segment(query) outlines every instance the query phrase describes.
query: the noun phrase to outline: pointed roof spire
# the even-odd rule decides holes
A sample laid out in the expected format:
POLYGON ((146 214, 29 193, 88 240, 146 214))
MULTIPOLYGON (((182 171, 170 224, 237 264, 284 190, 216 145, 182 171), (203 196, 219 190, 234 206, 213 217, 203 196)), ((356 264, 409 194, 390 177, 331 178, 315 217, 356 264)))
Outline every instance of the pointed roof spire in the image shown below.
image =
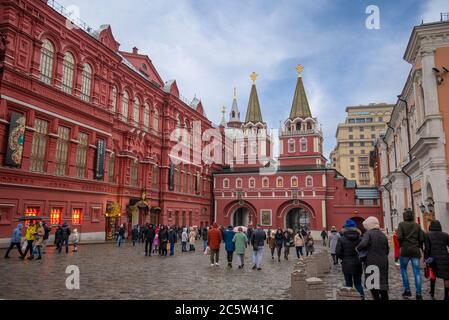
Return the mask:
POLYGON ((298 72, 298 78, 295 92, 294 96, 290 116, 290 120, 298 117, 303 118, 312 117, 308 101, 304 87, 301 74, 304 69, 303 65, 299 65, 295 68, 298 72))
POLYGON ((260 122, 263 123, 263 121, 260 106, 256 87, 255 83, 258 75, 254 72, 250 76, 253 83, 251 90, 245 122, 247 123, 249 122, 256 123, 260 122))
POLYGON ((229 121, 232 122, 240 122, 240 114, 237 103, 237 99, 236 88, 234 88, 233 99, 232 107, 231 108, 230 117, 229 121))
POLYGON ((220 121, 220 126, 221 126, 225 127, 226 125, 225 115, 226 111, 226 107, 224 105, 221 110, 222 116, 221 123, 220 121))

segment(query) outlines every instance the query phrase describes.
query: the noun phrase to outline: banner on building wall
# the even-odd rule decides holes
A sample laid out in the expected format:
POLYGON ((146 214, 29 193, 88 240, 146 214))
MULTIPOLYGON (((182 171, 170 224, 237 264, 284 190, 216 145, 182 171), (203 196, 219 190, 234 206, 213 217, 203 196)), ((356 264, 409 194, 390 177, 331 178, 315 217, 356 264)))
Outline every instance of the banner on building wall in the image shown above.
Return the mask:
POLYGON ((5 164, 6 166, 15 167, 21 167, 22 162, 23 150, 24 146, 26 117, 22 114, 14 112, 12 112, 11 117, 9 131, 9 135, 6 153, 5 164))
POLYGON ((104 174, 105 154, 105 140, 100 138, 97 142, 96 166, 95 174, 95 178, 98 180, 103 180, 104 178, 104 174))
POLYGON ((168 184, 169 190, 172 191, 174 190, 174 174, 175 168, 173 163, 170 163, 169 171, 169 175, 168 180, 169 178, 168 184))

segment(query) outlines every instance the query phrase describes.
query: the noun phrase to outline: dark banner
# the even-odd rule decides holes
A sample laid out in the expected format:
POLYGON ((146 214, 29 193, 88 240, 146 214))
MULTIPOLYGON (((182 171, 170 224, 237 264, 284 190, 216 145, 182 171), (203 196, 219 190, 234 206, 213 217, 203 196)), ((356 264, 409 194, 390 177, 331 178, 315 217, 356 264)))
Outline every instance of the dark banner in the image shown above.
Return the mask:
POLYGON ((170 163, 169 172, 169 178, 168 176, 169 181, 168 182, 169 186, 168 186, 170 191, 173 191, 174 189, 174 174, 175 168, 173 163, 170 163))
POLYGON ((104 174, 105 154, 105 142, 103 139, 99 139, 97 142, 96 166, 95 174, 95 178, 98 180, 103 180, 104 178, 104 174))
POLYGON ((9 131, 9 135, 7 148, 6 152, 5 165, 12 167, 21 167, 23 154, 24 142, 25 136, 24 138, 25 130, 26 118, 23 114, 12 112, 11 117, 9 131))

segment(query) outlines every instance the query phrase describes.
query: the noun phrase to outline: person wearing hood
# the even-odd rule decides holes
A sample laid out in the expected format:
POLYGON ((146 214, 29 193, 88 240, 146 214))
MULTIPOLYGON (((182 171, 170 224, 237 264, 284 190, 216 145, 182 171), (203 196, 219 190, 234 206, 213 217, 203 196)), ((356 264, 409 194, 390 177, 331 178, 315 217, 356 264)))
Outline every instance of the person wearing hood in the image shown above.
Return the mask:
POLYGON ((277 250, 278 262, 281 262, 281 253, 284 242, 284 238, 283 233, 281 228, 279 227, 276 232, 275 235, 275 246, 277 250))
POLYGON ((10 242, 9 248, 7 250, 5 255, 5 259, 11 258, 9 256, 10 251, 15 247, 18 249, 21 258, 22 256, 23 258, 23 253, 21 248, 21 244, 22 234, 23 225, 19 223, 15 229, 13 231, 12 236, 10 242))
MULTIPOLYGON (((444 280, 444 301, 449 301, 449 255, 448 251, 449 245, 449 237, 448 233, 443 232, 441 224, 437 219, 430 222, 429 231, 425 236, 425 244, 424 257, 427 264, 431 267, 434 272, 436 277, 444 280)), ((430 294, 433 299, 434 297, 436 279, 431 280, 431 287, 430 294)))
POLYGON ((186 248, 188 239, 187 228, 184 227, 181 235, 182 252, 187 252, 187 250, 186 248))
POLYGON ((233 256, 235 249, 235 245, 233 241, 235 233, 232 226, 230 225, 224 233, 223 236, 223 240, 225 244, 225 249, 227 253, 227 257, 228 267, 232 269, 233 256))
POLYGON ((422 300, 422 281, 420 271, 420 267, 421 249, 423 248, 424 240, 424 233, 419 225, 415 222, 414 212, 410 209, 405 209, 403 216, 404 221, 399 224, 398 229, 398 239, 400 246, 400 256, 399 261, 404 290, 403 297, 407 298, 412 296, 407 271, 409 262, 411 262, 414 275, 416 294, 416 300, 422 300))
MULTIPOLYGON (((332 231, 337 235, 334 253, 337 259, 342 259, 342 270, 345 281, 345 286, 351 288, 354 286, 361 296, 362 300, 364 300, 365 296, 362 284, 362 264, 358 257, 358 254, 355 248, 361 243, 361 233, 353 220, 349 219, 348 218, 342 231, 343 235, 341 238, 335 227, 332 227, 332 231)), ((333 232, 329 237, 330 240, 333 232)))
POLYGON ((389 300, 388 293, 389 286, 388 282, 389 262, 388 257, 390 248, 388 240, 384 233, 380 229, 380 223, 376 217, 370 216, 362 223, 366 231, 356 249, 360 256, 364 256, 364 263, 366 279, 369 280, 373 271, 369 270, 372 266, 376 266, 379 271, 379 285, 377 288, 371 289, 371 294, 374 300, 389 300))
POLYGON ((175 245, 177 241, 177 232, 173 229, 175 228, 170 227, 169 229, 168 236, 168 240, 170 248, 170 254, 168 255, 172 256, 174 255, 175 245))
POLYGON ((239 260, 239 264, 238 268, 241 269, 245 268, 244 267, 245 253, 248 243, 248 240, 246 235, 243 231, 243 227, 239 227, 237 232, 234 236, 232 241, 234 242, 235 246, 235 251, 239 260))
POLYGON ((215 222, 212 227, 208 232, 208 243, 210 250, 210 258, 211 266, 219 266, 219 251, 222 239, 222 234, 220 230, 219 231, 218 226, 215 222))
POLYGON ((80 238, 80 235, 77 229, 75 228, 73 231, 73 245, 74 247, 73 252, 78 252, 78 246, 80 238))
MULTIPOLYGON (((336 251, 338 240, 341 238, 340 233, 338 233, 336 227, 332 226, 330 235, 329 236, 329 250, 333 260, 334 265, 338 265, 338 254, 337 256, 336 251)), ((348 222, 350 221, 354 224, 353 220, 348 220, 345 225, 343 229, 347 228, 348 222)), ((343 233, 344 235, 344 230, 343 233)))

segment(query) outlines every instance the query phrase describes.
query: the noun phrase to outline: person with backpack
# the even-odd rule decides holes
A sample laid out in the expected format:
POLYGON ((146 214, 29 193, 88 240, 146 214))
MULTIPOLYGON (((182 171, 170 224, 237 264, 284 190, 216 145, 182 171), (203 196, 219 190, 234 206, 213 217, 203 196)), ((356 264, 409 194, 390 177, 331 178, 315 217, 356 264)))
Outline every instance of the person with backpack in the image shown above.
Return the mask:
POLYGON ((422 300, 422 281, 420 271, 420 266, 421 252, 424 242, 424 233, 420 225, 416 223, 413 211, 410 209, 405 209, 403 216, 404 221, 399 224, 398 229, 398 239, 400 247, 400 260, 399 258, 401 275, 403 282, 404 291, 403 296, 404 298, 408 298, 412 296, 407 271, 408 265, 411 261, 414 276, 416 292, 416 300, 422 300))
POLYGON ((266 238, 266 234, 264 230, 262 228, 260 224, 258 224, 256 229, 252 234, 251 239, 250 241, 253 248, 253 265, 252 269, 254 270, 257 269, 258 271, 262 270, 261 266, 262 262, 264 247, 265 242, 266 238))
POLYGON ((227 253, 227 256, 228 268, 232 268, 233 256, 235 249, 235 244, 233 241, 235 233, 232 226, 230 225, 224 233, 223 236, 223 241, 225 244, 225 249, 227 253))
POLYGON ((425 236, 425 244, 424 257, 428 266, 434 275, 434 277, 429 276, 431 285, 430 294, 433 300, 435 291, 436 279, 437 278, 443 279, 444 283, 444 301, 449 302, 449 255, 448 251, 449 245, 449 237, 448 233, 442 231, 442 227, 440 221, 434 220, 430 222, 429 231, 425 236))
POLYGON ((62 240, 61 244, 59 248, 59 253, 61 253, 62 248, 65 244, 66 251, 66 255, 68 253, 69 249, 69 239, 71 232, 71 231, 67 223, 68 222, 65 222, 62 227, 62 240))

